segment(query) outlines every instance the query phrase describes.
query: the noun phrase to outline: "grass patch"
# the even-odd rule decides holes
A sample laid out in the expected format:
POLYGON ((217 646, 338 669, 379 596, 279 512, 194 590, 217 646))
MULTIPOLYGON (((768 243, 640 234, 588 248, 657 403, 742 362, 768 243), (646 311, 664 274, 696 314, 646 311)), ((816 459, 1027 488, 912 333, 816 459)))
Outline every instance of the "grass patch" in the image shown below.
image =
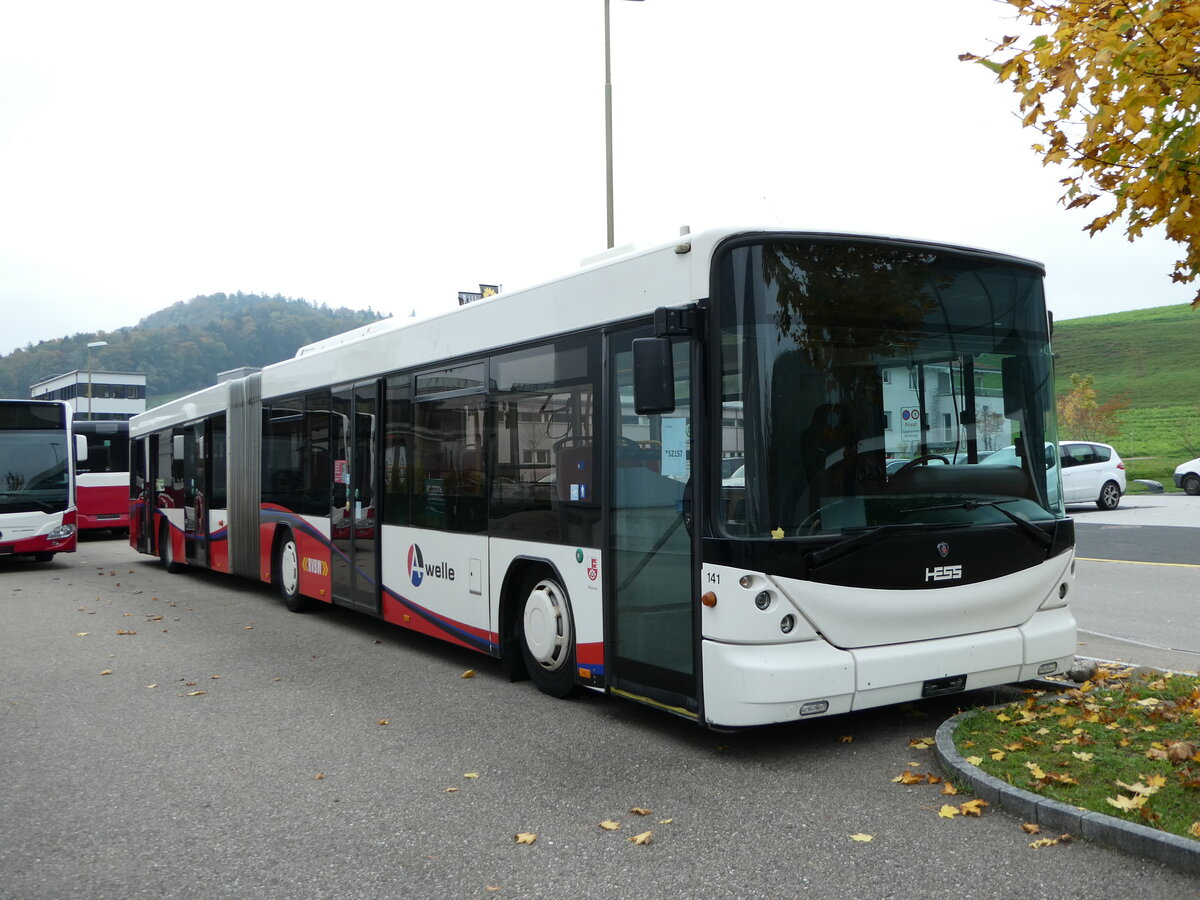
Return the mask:
POLYGON ((1146 674, 1101 666, 1092 680, 1062 693, 1037 692, 1004 707, 978 711, 961 721, 953 736, 960 753, 983 771, 1036 794, 1185 837, 1200 838, 1200 681, 1193 675, 1146 674))

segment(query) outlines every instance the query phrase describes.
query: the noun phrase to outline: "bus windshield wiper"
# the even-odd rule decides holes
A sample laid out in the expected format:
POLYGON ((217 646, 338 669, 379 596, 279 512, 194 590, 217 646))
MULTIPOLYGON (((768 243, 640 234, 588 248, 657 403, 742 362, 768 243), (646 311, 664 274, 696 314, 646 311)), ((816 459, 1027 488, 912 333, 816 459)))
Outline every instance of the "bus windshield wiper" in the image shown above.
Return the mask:
POLYGON ((917 522, 877 526, 870 530, 854 534, 825 548, 807 553, 804 559, 810 569, 819 568, 848 554, 896 535, 936 528, 955 528, 970 527, 973 523, 966 522, 956 523, 929 523, 917 522))
POLYGON ((958 503, 927 507, 905 511, 958 510, 973 511, 982 507, 989 507, 996 510, 1019 526, 1024 533, 1043 546, 1048 548, 1053 545, 1054 539, 1029 521, 1004 508, 1002 504, 1018 502, 1019 497, 1008 500, 968 500, 958 503))

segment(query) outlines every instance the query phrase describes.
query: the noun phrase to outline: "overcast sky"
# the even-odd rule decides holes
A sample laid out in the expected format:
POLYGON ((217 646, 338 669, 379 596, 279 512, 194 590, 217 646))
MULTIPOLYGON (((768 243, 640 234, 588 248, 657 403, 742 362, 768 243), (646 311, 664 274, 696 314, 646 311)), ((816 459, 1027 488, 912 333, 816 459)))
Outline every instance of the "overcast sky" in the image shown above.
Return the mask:
MULTIPOLYGON (((0 0, 0 352, 68 334, 116 329, 177 301, 221 291, 272 294, 399 315, 430 313, 457 305, 457 291, 497 282, 508 290, 567 272, 605 246, 603 0, 432 0, 428 2, 32 2, 0 0)), ((1058 168, 1044 169, 1030 146, 1038 137, 1018 124, 1015 94, 980 66, 956 61, 1019 28, 998 0, 858 0, 852 4, 796 0, 611 0, 617 244, 668 241, 682 225, 745 224, 877 232, 952 241, 1029 256, 1047 264, 1049 303, 1059 319, 1191 300, 1192 289, 1168 282, 1175 248, 1154 236, 1131 245, 1116 232, 1090 239, 1081 230, 1095 213, 1061 209, 1058 168)))

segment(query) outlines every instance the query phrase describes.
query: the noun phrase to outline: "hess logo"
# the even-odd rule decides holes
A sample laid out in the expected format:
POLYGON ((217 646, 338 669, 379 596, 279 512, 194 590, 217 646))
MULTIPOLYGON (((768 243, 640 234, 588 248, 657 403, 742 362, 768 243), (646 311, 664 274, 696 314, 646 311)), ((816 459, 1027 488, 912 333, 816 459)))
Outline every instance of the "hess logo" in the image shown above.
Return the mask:
POLYGON ((453 581, 455 577, 454 569, 446 562, 434 563, 426 566, 420 546, 414 543, 408 549, 407 560, 407 566, 410 582, 415 587, 419 587, 426 577, 440 580, 453 581))

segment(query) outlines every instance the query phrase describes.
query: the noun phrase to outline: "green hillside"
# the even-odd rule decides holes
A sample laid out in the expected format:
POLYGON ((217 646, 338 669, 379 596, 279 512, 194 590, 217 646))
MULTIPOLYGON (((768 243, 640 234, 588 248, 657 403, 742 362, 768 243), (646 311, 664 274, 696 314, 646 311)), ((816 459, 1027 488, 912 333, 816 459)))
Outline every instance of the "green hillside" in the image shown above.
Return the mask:
POLYGON ((1100 403, 1123 394, 1129 405, 1121 418, 1121 433, 1110 441, 1128 461, 1131 478, 1153 478, 1168 483, 1176 463, 1200 455, 1200 391, 1197 387, 1197 355, 1200 350, 1200 310, 1193 310, 1188 303, 1056 322, 1053 345, 1056 358, 1056 393, 1060 395, 1070 388, 1070 374, 1093 375, 1100 403))
POLYGON ((87 343, 102 338, 108 345, 92 358, 95 369, 144 373, 147 377, 147 407, 215 383, 217 372, 244 366, 264 366, 294 355, 299 347, 381 319, 376 312, 331 308, 277 295, 271 297, 239 293, 202 296, 178 303, 144 318, 137 325, 100 333, 82 333, 32 344, 0 358, 0 397, 28 397, 30 385, 55 375, 87 368, 87 343))

